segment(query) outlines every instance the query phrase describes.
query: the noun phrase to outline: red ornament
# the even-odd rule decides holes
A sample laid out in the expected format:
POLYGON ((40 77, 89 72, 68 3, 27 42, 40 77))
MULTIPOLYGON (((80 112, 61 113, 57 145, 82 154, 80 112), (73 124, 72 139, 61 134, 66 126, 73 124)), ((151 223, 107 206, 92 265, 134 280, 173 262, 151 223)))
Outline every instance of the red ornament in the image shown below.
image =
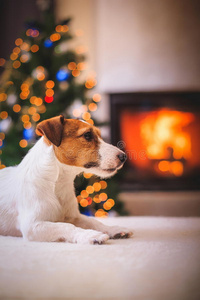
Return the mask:
POLYGON ((53 102, 54 98, 53 96, 49 97, 50 96, 45 96, 45 102, 49 103, 53 102))

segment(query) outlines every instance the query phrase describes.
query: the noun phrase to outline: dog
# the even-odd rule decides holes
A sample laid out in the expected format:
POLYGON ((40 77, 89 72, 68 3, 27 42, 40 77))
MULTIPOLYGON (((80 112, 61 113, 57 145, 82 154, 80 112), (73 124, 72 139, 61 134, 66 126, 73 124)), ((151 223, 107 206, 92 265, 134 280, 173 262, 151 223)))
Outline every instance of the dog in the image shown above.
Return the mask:
POLYGON ((109 238, 113 239, 118 238, 127 238, 132 236, 132 231, 115 226, 107 226, 98 221, 94 218, 80 214, 77 201, 74 190, 74 180, 77 175, 83 172, 89 172, 103 178, 109 177, 115 174, 123 165, 126 159, 125 153, 112 145, 105 143, 102 139, 99 129, 83 121, 76 119, 66 119, 61 115, 56 117, 42 121, 36 126, 36 134, 41 136, 24 158, 18 166, 8 167, 0 171, 0 234, 19 237, 23 237, 25 240, 45 242, 66 242, 88 244, 101 244, 106 242, 109 238))

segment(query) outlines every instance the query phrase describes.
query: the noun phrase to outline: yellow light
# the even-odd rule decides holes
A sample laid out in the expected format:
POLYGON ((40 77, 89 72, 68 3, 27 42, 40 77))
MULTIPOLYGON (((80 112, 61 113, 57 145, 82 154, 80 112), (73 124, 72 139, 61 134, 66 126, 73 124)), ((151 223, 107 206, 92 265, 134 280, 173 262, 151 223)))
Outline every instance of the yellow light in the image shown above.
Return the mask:
POLYGON ((109 202, 112 208, 115 204, 115 201, 113 199, 110 198, 107 200, 108 204, 109 202))
POLYGON ((100 209, 96 211, 95 216, 96 217, 107 217, 108 215, 109 214, 102 209, 100 209))
POLYGON ((45 113, 46 111, 46 106, 44 104, 38 107, 39 114, 40 113, 45 113))
POLYGON ((94 121, 91 119, 90 119, 86 121, 88 122, 88 123, 92 125, 94 125, 94 121))
POLYGON ((96 102, 100 102, 101 100, 101 95, 99 94, 94 94, 93 96, 93 100, 96 102))
POLYGON ((13 52, 10 56, 11 61, 12 60, 16 60, 18 58, 18 54, 14 53, 13 52))
POLYGON ((26 32, 26 34, 27 36, 31 36, 32 34, 32 29, 28 29, 26 32))
POLYGON ((18 69, 21 65, 20 61, 17 60, 13 62, 13 68, 17 69, 17 67, 18 69))
POLYGON ((90 173, 84 173, 83 176, 87 179, 92 178, 90 177, 94 174, 90 173))
POLYGON ((26 123, 29 122, 30 118, 28 115, 23 115, 21 118, 22 122, 26 123))
POLYGON ((37 113, 35 113, 32 117, 33 121, 37 122, 38 121, 40 120, 40 115, 37 113))
POLYGON ((29 92, 28 93, 24 92, 21 92, 20 94, 20 98, 23 100, 27 99, 29 92))
POLYGON ((31 46, 31 51, 34 53, 38 51, 39 50, 39 46, 35 44, 31 46))
POLYGON ((20 46, 21 50, 28 51, 30 50, 30 45, 28 43, 24 42, 22 42, 24 43, 20 46))
POLYGON ((50 36, 50 40, 53 42, 58 41, 61 37, 62 36, 58 33, 55 33, 50 36))
POLYGON ((80 199, 80 205, 83 207, 87 207, 88 205, 88 201, 86 199, 82 199, 81 201, 80 199))
POLYGON ((97 192, 101 190, 101 184, 99 182, 95 182, 93 185, 95 193, 96 192, 97 192))
POLYGON ((6 100, 7 98, 7 94, 5 93, 0 93, 0 102, 2 102, 6 100))
POLYGON ((20 49, 19 47, 15 47, 13 50, 13 53, 18 54, 19 54, 21 50, 20 49))
POLYGON ((70 28, 66 25, 63 25, 62 28, 62 32, 67 32, 69 29, 70 28))
POLYGON ((81 115, 81 113, 80 109, 74 109, 73 112, 73 116, 77 118, 81 115))
POLYGON ((13 111, 17 113, 20 112, 21 108, 22 107, 18 104, 15 104, 13 107, 13 111))
POLYGON ((49 88, 50 89, 54 87, 55 85, 54 81, 50 80, 46 82, 46 88, 49 88))
POLYGON ((30 99, 30 103, 33 104, 35 104, 35 100, 38 98, 36 96, 32 96, 30 99))
POLYGON ((0 114, 0 118, 2 119, 6 119, 8 117, 8 113, 6 111, 2 111, 0 114))
POLYGON ((35 69, 39 72, 44 72, 44 67, 43 66, 39 66, 35 69))
POLYGON ((97 83, 96 79, 92 78, 90 78, 86 81, 85 86, 86 88, 90 89, 94 87, 97 83))
POLYGON ((91 116, 89 112, 86 112, 82 114, 82 118, 87 121, 88 120, 92 117, 91 116))
POLYGON ((78 70, 74 70, 73 69, 72 74, 74 77, 78 77, 80 75, 80 71, 78 70))
POLYGON ((20 147, 23 148, 27 147, 28 143, 25 139, 22 139, 19 143, 20 147))
POLYGON ((27 54, 23 54, 22 56, 21 54, 20 60, 23 64, 24 63, 28 61, 29 57, 27 54))
POLYGON ((61 25, 57 25, 55 29, 56 32, 62 32, 63 28, 63 26, 61 25))
POLYGON ((31 107, 28 109, 28 113, 31 115, 34 115, 32 114, 36 113, 36 111, 37 111, 35 107, 31 107))
POLYGON ((23 83, 21 86, 21 89, 24 90, 28 90, 29 89, 29 85, 27 83, 23 83))
POLYGON ((82 190, 81 193, 82 198, 84 198, 88 197, 88 192, 86 190, 82 190))
POLYGON ((106 193, 100 193, 99 198, 101 201, 105 201, 108 197, 106 193))
POLYGON ((22 45, 23 41, 21 38, 19 38, 15 40, 16 47, 17 46, 18 46, 22 45))
POLYGON ((110 210, 112 206, 111 205, 107 200, 103 205, 103 208, 106 210, 110 210))
POLYGON ((90 103, 88 107, 90 111, 96 111, 97 109, 97 105, 94 103, 90 103))
POLYGON ((84 70, 86 67, 86 63, 82 62, 80 63, 78 63, 77 68, 79 70, 84 70))
POLYGON ((5 134, 2 132, 0 132, 0 139, 3 140, 5 139, 5 134))
POLYGON ((86 191, 88 194, 92 194, 94 191, 94 187, 90 185, 88 187, 87 185, 86 191))
POLYGON ((0 66, 3 66, 5 63, 6 62, 4 58, 0 58, 0 66))
POLYGON ((0 139, 0 148, 3 144, 3 142, 1 138, 0 139))
POLYGON ((46 92, 46 96, 51 97, 55 94, 54 93, 53 89, 47 89, 46 92))
POLYGON ((106 181, 101 181, 99 182, 101 186, 101 189, 106 189, 107 188, 107 184, 106 181))
POLYGON ((102 201, 100 200, 98 195, 96 195, 93 197, 93 201, 96 203, 100 203, 102 201))
POLYGON ((71 70, 75 70, 76 68, 76 63, 74 62, 70 62, 68 65, 68 69, 71 70))
POLYGON ((45 79, 45 77, 44 73, 38 73, 40 74, 36 74, 38 75, 36 76, 39 81, 41 81, 45 79))
POLYGON ((43 102, 42 98, 36 97, 35 101, 34 99, 34 104, 37 106, 39 106, 43 104, 43 102))
POLYGON ((31 122, 26 122, 28 123, 24 123, 23 125, 25 129, 30 129, 32 126, 31 122))

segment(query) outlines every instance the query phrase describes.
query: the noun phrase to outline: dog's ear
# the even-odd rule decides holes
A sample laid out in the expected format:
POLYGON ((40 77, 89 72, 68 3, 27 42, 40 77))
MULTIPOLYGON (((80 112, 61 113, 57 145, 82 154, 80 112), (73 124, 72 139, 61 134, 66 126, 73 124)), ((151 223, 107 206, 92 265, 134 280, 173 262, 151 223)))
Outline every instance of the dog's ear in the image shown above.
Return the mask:
POLYGON ((60 146, 62 138, 63 131, 64 125, 64 117, 65 116, 61 115, 60 116, 45 120, 39 123, 36 128, 36 134, 42 136, 44 135, 48 140, 56 146, 60 146))

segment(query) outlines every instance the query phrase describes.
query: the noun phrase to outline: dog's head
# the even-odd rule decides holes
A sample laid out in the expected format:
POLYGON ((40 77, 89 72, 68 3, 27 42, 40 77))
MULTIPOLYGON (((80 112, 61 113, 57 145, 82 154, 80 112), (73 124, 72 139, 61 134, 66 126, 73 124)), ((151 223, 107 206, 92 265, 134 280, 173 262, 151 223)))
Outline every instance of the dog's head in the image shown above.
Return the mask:
POLYGON ((46 143, 53 145, 56 157, 60 162, 64 164, 83 168, 85 172, 89 172, 102 177, 109 177, 115 174, 123 165, 126 159, 125 153, 114 146, 104 142, 101 137, 100 130, 97 128, 83 121, 75 119, 65 119, 62 115, 40 122, 36 128, 36 133, 43 136, 46 143))

